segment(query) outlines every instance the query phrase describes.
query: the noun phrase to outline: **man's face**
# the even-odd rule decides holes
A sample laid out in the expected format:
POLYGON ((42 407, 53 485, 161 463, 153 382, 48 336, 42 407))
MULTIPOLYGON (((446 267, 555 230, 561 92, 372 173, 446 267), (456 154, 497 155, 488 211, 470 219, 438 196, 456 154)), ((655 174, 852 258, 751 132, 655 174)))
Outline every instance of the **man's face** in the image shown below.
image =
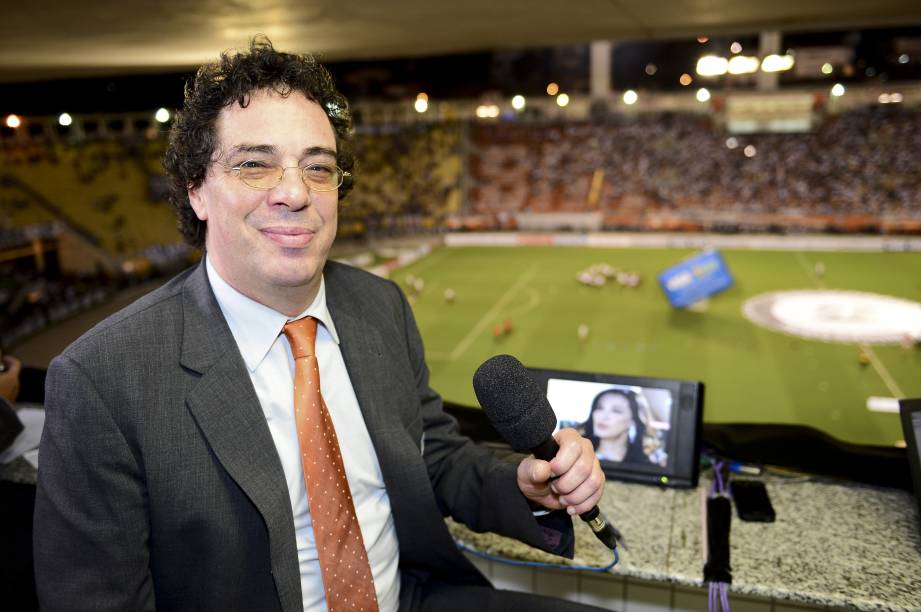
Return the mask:
POLYGON ((217 143, 211 164, 203 184, 189 192, 190 201, 198 218, 207 222, 206 245, 208 257, 222 278, 241 293, 274 309, 293 315, 307 306, 318 291, 322 270, 336 233, 338 191, 318 192, 309 190, 296 166, 318 163, 335 165, 336 141, 330 122, 319 105, 295 91, 285 98, 271 91, 256 91, 252 95, 246 109, 235 103, 221 111, 215 126, 217 143), (287 167, 280 185, 266 191, 251 188, 225 169, 252 159, 287 167))

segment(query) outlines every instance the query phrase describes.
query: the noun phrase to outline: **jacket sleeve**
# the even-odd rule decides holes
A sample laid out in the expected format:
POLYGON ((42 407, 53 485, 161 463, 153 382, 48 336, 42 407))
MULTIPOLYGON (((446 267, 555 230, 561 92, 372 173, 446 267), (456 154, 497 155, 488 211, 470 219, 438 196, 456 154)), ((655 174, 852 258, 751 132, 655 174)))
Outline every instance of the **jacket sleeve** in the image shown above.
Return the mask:
POLYGON ((122 430, 117 424, 103 395, 80 365, 64 355, 52 361, 47 377, 46 418, 41 444, 34 521, 34 555, 37 591, 41 610, 153 610, 155 606, 152 582, 149 567, 148 522, 143 471, 122 430))
POLYGON ((456 420, 444 412, 441 398, 429 385, 429 371, 425 362, 423 344, 410 307, 402 291, 394 285, 399 296, 408 351, 424 423, 424 458, 430 479, 442 512, 478 532, 488 531, 511 537, 548 552, 569 557, 573 556, 574 539, 571 519, 567 513, 559 511, 537 518, 517 485, 517 464, 502 460, 459 433, 456 420))
POLYGON ((16 438, 23 429, 23 425, 16 414, 14 407, 4 398, 0 397, 0 452, 4 451, 14 442, 16 438))

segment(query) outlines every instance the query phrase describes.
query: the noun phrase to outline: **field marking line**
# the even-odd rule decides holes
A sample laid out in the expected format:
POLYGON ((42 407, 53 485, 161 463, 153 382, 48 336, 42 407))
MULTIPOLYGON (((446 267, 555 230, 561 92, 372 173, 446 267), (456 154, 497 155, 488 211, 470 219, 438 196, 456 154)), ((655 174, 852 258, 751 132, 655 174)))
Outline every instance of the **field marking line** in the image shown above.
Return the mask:
POLYGON ((514 317, 525 314, 533 310, 539 306, 541 302, 540 293, 533 288, 528 287, 527 290, 529 297, 528 303, 519 306, 507 312, 505 316, 514 317))
POLYGON ((518 281, 503 294, 490 310, 486 312, 471 330, 458 344, 449 355, 449 360, 454 360, 464 353, 475 340, 485 329, 493 318, 508 304, 514 295, 534 277, 539 269, 539 264, 534 264, 520 277, 518 281))
POLYGON ((873 350, 869 344, 861 344, 860 347, 866 353, 869 358, 871 363, 876 371, 880 376, 893 397, 902 399, 905 395, 881 361, 873 350))
POLYGON ((795 255, 797 260, 807 275, 814 283, 818 289, 825 289, 826 287, 823 280, 816 278, 815 273, 815 268, 810 269, 809 264, 810 262, 802 252, 797 251, 795 255))

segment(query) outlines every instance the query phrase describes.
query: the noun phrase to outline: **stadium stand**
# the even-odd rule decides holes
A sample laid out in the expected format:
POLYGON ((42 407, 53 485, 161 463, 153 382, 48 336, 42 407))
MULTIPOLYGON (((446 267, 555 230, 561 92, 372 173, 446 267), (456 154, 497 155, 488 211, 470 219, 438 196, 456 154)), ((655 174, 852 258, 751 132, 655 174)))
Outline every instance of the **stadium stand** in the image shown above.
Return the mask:
MULTIPOLYGON (((359 188, 342 204, 340 236, 394 235, 451 229, 514 229, 525 214, 536 228, 539 215, 562 215, 560 229, 581 227, 571 214, 598 213, 605 229, 743 231, 805 231, 915 233, 921 231, 921 163, 913 153, 921 143, 921 109, 874 104, 823 117, 812 132, 732 136, 723 129, 719 115, 683 112, 611 113, 590 120, 494 121, 360 124, 355 141, 359 188)), ((132 133, 132 137, 102 132, 80 140, 55 140, 47 132, 36 138, 5 139, 0 147, 0 218, 5 229, 59 221, 115 257, 132 257, 144 249, 178 242, 159 161, 165 144, 163 133, 132 133)))
POLYGON ((729 136, 707 116, 683 114, 650 114, 576 123, 481 125, 473 127, 471 168, 474 184, 468 208, 482 226, 484 217, 492 227, 508 227, 507 217, 518 212, 551 212, 599 209, 604 211, 606 228, 629 227, 644 229, 728 229, 737 230, 806 229, 833 231, 905 231, 921 229, 918 204, 921 199, 921 167, 912 152, 921 145, 921 111, 868 106, 828 118, 812 133, 729 136), (678 227, 663 227, 655 222, 668 217, 678 220, 678 227))

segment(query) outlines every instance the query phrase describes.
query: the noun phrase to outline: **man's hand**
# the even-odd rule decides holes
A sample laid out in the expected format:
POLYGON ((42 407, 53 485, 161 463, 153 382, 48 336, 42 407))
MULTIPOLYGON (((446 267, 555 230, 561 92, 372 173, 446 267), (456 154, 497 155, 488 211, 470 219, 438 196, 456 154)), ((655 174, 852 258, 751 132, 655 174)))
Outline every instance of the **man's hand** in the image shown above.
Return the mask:
POLYGON ((14 403, 18 395, 20 387, 20 376, 21 364, 19 360, 11 356, 7 355, 2 358, 6 368, 5 372, 0 373, 0 397, 4 398, 11 403, 14 403))
POLYGON ((554 436, 560 447, 559 451, 550 463, 530 456, 520 463, 517 470, 517 482, 522 493, 531 501, 553 510, 565 508, 570 515, 581 514, 595 506, 602 496, 605 478, 590 441, 582 436, 575 429, 567 428, 559 431, 554 436))

